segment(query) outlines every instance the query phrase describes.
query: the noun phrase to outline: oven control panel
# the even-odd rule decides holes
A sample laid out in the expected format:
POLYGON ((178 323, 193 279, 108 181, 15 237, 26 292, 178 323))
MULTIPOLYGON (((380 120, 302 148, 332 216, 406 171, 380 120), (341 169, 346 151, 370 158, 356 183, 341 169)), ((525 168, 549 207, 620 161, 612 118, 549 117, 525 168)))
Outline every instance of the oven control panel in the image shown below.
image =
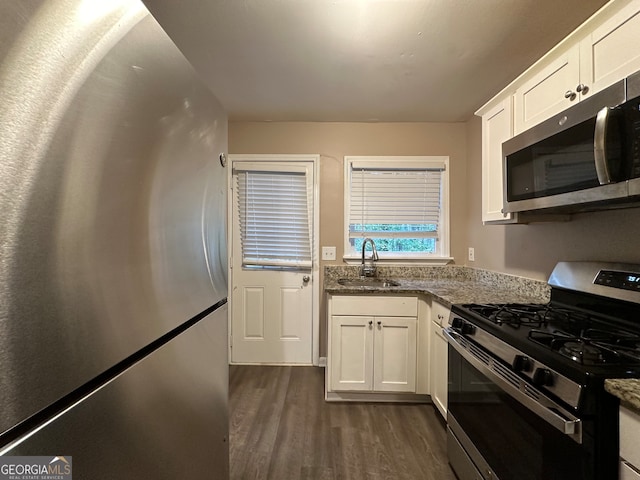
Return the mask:
POLYGON ((595 284, 626 290, 636 291, 640 292, 640 273, 636 272, 630 272, 607 270, 600 270, 593 282, 595 284))

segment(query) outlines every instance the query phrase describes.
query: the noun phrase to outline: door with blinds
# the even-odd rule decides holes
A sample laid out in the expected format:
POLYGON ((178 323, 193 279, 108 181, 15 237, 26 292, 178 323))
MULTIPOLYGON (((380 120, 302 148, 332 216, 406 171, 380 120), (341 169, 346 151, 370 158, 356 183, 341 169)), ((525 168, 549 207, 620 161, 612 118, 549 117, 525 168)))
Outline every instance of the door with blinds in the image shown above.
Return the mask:
POLYGON ((231 307, 232 315, 231 362, 237 363, 288 364, 312 364, 313 300, 314 178, 314 162, 233 161, 232 184, 232 215, 231 307))

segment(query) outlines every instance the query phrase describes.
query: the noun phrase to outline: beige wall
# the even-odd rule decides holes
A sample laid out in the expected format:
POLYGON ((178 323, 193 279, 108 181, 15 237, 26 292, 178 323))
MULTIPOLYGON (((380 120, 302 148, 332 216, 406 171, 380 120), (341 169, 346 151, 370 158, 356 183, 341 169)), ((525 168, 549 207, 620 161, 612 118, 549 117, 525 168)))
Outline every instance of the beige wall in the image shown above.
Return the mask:
POLYGON ((325 263, 340 264, 343 252, 343 156, 348 155, 445 155, 450 157, 451 223, 451 253, 458 264, 464 264, 467 232, 466 191, 466 126, 462 123, 310 123, 250 122, 246 123, 229 123, 229 153, 300 154, 320 154, 320 242, 322 246, 337 246, 338 261, 325 263))
POLYGON ((467 263, 472 266, 539 279, 546 280, 557 262, 563 260, 592 260, 640 263, 640 208, 586 213, 574 215, 570 221, 524 225, 493 225, 483 226, 481 220, 481 120, 476 117, 467 122, 468 178, 468 245, 475 248, 476 261, 467 263))
MULTIPOLYGON (((344 246, 343 177, 343 157, 349 155, 441 155, 450 157, 450 219, 451 253, 456 263, 463 264, 466 256, 468 218, 467 214, 466 179, 466 139, 467 129, 465 123, 330 123, 245 122, 229 124, 229 154, 320 154, 320 246, 337 246, 337 258, 335 262, 321 262, 321 273, 325 264, 341 264, 344 246)), ((320 313, 320 356, 326 355, 326 314, 323 300, 320 313)))

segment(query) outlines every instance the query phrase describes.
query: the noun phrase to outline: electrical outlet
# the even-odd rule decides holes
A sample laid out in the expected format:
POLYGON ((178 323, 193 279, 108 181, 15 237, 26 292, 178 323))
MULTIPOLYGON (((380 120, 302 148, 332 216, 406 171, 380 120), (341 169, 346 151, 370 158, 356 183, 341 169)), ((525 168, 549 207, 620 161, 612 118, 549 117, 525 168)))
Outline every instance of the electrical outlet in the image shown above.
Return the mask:
POLYGON ((336 247, 334 246, 324 247, 323 245, 322 250, 322 260, 326 260, 328 261, 332 260, 336 260, 336 247))
POLYGON ((475 261, 475 254, 474 249, 473 247, 469 247, 468 250, 468 260, 471 261, 475 261))

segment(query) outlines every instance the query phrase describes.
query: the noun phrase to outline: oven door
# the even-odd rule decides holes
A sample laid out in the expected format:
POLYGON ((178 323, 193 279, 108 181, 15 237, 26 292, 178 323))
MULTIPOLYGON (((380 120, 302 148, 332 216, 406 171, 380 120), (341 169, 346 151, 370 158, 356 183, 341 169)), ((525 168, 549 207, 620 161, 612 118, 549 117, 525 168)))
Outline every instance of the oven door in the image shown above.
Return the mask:
POLYGON ((523 401, 517 390, 526 396, 536 396, 534 387, 527 393, 528 388, 516 387, 515 383, 507 385, 493 372, 501 367, 483 351, 477 349, 475 356, 459 342, 466 343, 456 332, 446 329, 449 345, 449 377, 448 398, 449 460, 460 480, 547 480, 551 479, 576 480, 595 480, 593 469, 593 450, 589 445, 589 438, 581 434, 581 422, 566 411, 543 403, 539 408, 523 401))

